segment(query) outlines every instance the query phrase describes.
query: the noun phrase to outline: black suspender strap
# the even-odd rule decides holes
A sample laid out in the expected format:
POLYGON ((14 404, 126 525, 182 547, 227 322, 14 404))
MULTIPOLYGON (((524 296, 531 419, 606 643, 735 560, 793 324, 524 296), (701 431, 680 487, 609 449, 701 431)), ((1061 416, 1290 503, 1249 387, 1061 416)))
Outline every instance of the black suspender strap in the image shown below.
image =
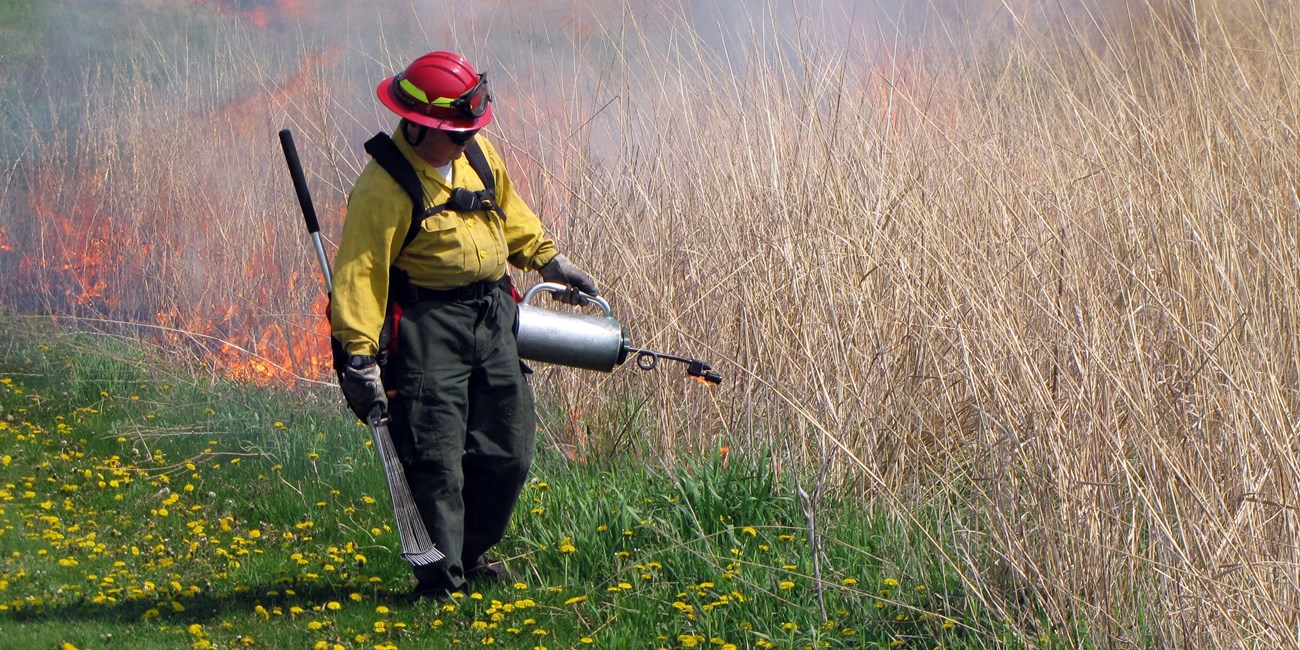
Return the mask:
POLYGON ((412 200, 413 208, 411 222, 403 243, 403 248, 410 243, 418 232, 421 216, 424 212, 424 196, 423 187, 413 167, 386 133, 381 132, 366 142, 364 148, 402 188, 412 200))
POLYGON ((485 187, 485 198, 495 200, 495 179, 491 169, 481 148, 476 140, 472 140, 464 151, 465 156, 485 187))
MULTIPOLYGON (((365 149, 403 189, 411 198, 413 207, 411 223, 403 243, 403 248, 411 242, 418 233, 420 224, 424 218, 448 208, 449 202, 425 208, 423 187, 413 167, 386 132, 377 134, 365 143, 365 149)), ((486 188, 477 195, 476 209, 490 209, 496 212, 503 221, 507 218, 495 201, 495 179, 484 153, 475 139, 464 150, 467 160, 486 188)))
POLYGON ((497 202, 495 196, 495 179, 492 171, 481 148, 476 140, 472 140, 469 145, 465 148, 464 153, 469 163, 479 177, 485 188, 481 193, 482 207, 491 209, 497 213, 504 223, 506 215, 497 202))

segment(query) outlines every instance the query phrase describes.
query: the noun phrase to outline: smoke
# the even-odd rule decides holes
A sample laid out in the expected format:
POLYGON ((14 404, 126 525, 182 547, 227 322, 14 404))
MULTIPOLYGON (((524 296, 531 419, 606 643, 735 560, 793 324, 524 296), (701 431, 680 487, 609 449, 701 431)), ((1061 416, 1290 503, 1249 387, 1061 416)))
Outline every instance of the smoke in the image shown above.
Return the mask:
MULTIPOLYGON (((79 0, 12 3, 0 48, 0 154, 0 270, 9 280, 0 290, 0 301, 14 310, 170 327, 194 335, 176 345, 237 364, 229 350, 252 351, 262 367, 284 367, 278 375, 316 376, 319 359, 311 353, 323 335, 317 270, 305 246, 274 133, 289 126, 296 134, 328 242, 339 233, 347 191, 366 159, 359 146, 373 131, 390 129, 396 119, 374 99, 375 84, 427 50, 448 49, 463 53, 490 77, 500 116, 488 132, 500 143, 537 211, 561 233, 578 179, 556 161, 587 160, 597 169, 676 149, 677 155, 707 155, 690 138, 693 123, 747 117, 715 114, 711 98, 718 93, 751 92, 747 85, 779 77, 782 86, 751 89, 755 114, 778 110, 813 119, 846 80, 883 78, 896 85, 927 63, 971 54, 1006 30, 1034 24, 1045 30, 1060 17, 1033 2, 937 0, 738 2, 695 0, 652 2, 564 0, 384 3, 287 0, 79 0), (215 351, 198 340, 230 343, 215 351)), ((1121 2, 1078 2, 1074 12, 1102 26, 1100 6, 1121 2)), ((1057 2, 1059 16, 1072 10, 1057 2)))

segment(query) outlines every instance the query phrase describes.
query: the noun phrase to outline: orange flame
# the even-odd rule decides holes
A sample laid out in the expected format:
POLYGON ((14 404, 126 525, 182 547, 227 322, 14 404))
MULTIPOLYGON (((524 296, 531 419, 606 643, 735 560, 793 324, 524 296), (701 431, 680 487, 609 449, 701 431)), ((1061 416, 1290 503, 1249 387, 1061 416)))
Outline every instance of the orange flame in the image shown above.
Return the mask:
MULTIPOLYGON (((77 192, 69 208, 56 207, 55 198, 65 193, 65 184, 50 170, 42 170, 33 175, 28 202, 35 230, 29 241, 40 242, 41 249, 32 251, 20 259, 14 281, 20 290, 39 291, 47 295, 61 294, 71 307, 94 308, 115 308, 120 306, 120 295, 109 290, 117 276, 143 274, 142 260, 149 250, 146 242, 114 232, 114 219, 96 203, 92 192, 77 192), (78 215, 75 222, 68 214, 78 215), (43 287, 31 286, 44 283, 43 287)), ((2 250, 13 251, 6 243, 2 250)))
POLYGON ((323 313, 326 298, 322 293, 313 307, 313 313, 305 317, 316 324, 305 323, 300 320, 262 323, 259 333, 240 331, 239 316, 233 308, 216 317, 183 313, 175 308, 155 314, 158 324, 165 328, 163 335, 165 342, 174 349, 190 349, 201 353, 204 361, 225 377, 258 385, 286 384, 291 385, 304 378, 311 379, 319 377, 322 370, 330 367, 331 355, 328 342, 330 334, 328 321, 314 314, 323 313))
POLYGON ((210 7, 219 14, 237 15, 259 29, 264 29, 272 25, 283 26, 295 21, 309 18, 305 3, 300 0, 192 0, 193 4, 210 7))
POLYGON ((223 120, 235 127, 236 133, 247 134, 265 127, 266 116, 273 108, 286 105, 295 100, 325 92, 321 85, 321 72, 337 65, 340 52, 338 46, 306 55, 302 60, 296 73, 280 86, 269 92, 258 90, 239 100, 229 103, 218 111, 223 120))
MULTIPOLYGON (((0 287, 0 295, 20 307, 57 315, 88 316, 124 323, 155 324, 162 328, 162 341, 174 352, 204 361, 225 377, 260 384, 287 383, 324 377, 330 367, 329 324, 323 316, 326 299, 316 276, 294 271, 295 260, 283 253, 283 238, 268 220, 261 235, 239 247, 238 255, 228 255, 224 273, 237 281, 239 293, 225 294, 185 285, 186 275, 175 270, 198 262, 194 244, 186 244, 180 237, 216 237, 211 220, 187 218, 179 209, 167 211, 167 197, 186 191, 158 178, 149 219, 130 214, 133 200, 120 201, 97 162, 50 158, 45 166, 33 170, 23 189, 30 219, 0 228, 0 255, 4 255, 9 276, 0 287), (287 298, 317 294, 307 314, 281 314, 244 307, 283 304, 287 298), (139 290, 159 281, 173 283, 159 295, 139 290), (277 278, 276 282, 256 282, 267 277, 277 278)), ((237 133, 253 134, 270 120, 270 115, 297 93, 320 92, 321 69, 335 64, 336 51, 310 55, 284 85, 270 90, 263 89, 201 118, 233 124, 237 133)), ((342 210, 332 207, 320 213, 324 223, 342 222, 342 210)), ((282 2, 284 8, 301 10, 299 3, 282 2)))

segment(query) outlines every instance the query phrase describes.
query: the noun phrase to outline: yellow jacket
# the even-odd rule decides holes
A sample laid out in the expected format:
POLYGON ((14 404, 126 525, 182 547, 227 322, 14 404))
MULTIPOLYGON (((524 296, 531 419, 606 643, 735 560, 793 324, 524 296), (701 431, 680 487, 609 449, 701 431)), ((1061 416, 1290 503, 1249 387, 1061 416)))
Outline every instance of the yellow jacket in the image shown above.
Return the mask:
MULTIPOLYGON (((332 331, 350 355, 375 355, 389 288, 390 265, 405 271, 413 284, 430 289, 450 289, 483 280, 498 280, 506 273, 506 263, 527 271, 536 270, 558 254, 554 241, 547 237, 537 216, 515 191, 505 167, 494 147, 481 135, 476 137, 494 174, 496 201, 506 216, 504 224, 496 212, 485 210, 463 213, 445 210, 423 220, 418 234, 405 249, 401 249, 411 221, 412 203, 409 196, 376 161, 371 160, 358 178, 348 199, 347 214, 333 272, 332 331)), ((426 207, 446 202, 456 186, 477 192, 485 187, 464 155, 453 161, 452 186, 431 165, 417 155, 398 131, 392 139, 417 172, 424 189, 426 207)))

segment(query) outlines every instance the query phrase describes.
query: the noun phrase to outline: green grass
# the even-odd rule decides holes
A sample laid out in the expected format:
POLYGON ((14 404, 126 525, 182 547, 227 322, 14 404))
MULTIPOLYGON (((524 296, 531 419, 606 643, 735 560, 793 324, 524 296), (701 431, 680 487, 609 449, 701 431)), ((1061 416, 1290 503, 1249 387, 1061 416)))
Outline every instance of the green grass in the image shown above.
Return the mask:
POLYGON ((139 343, 99 334, 58 333, 46 323, 12 319, 0 322, 0 512, 0 628, 11 647, 268 647, 415 648, 496 645, 500 647, 713 648, 1005 647, 1019 645, 966 596, 959 581, 933 566, 901 566, 893 557, 911 557, 920 532, 897 526, 895 518, 842 503, 820 503, 816 564, 802 503, 793 486, 770 469, 767 453, 746 457, 734 452, 655 466, 627 453, 607 462, 572 462, 544 442, 508 537, 498 550, 522 577, 516 585, 485 585, 446 604, 406 604, 400 595, 411 586, 408 568, 398 557, 385 486, 365 432, 325 389, 321 393, 254 388, 201 377, 192 369, 176 369, 139 343))

